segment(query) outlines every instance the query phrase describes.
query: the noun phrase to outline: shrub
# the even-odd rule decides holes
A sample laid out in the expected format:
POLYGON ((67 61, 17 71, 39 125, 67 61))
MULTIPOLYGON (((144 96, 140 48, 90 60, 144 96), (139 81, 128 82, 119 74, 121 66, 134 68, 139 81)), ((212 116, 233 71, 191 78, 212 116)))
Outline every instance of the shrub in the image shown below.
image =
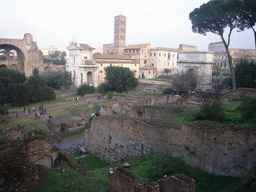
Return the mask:
POLYGON ((82 84, 82 85, 78 87, 77 94, 81 96, 84 96, 86 94, 94 93, 95 89, 94 87, 87 84, 82 84))
POLYGON ((253 98, 253 99, 245 97, 245 98, 242 99, 242 103, 241 104, 238 108, 238 110, 239 110, 243 113, 242 115, 242 119, 245 120, 252 120, 256 125, 256 98, 253 98))
POLYGON ((98 93, 104 94, 108 92, 109 91, 109 87, 108 84, 104 83, 103 83, 99 85, 98 88, 98 93))
POLYGON ((220 75, 220 71, 212 71, 212 76, 216 76, 220 75))
POLYGON ((174 89, 170 88, 168 88, 166 89, 161 93, 165 95, 167 94, 170 94, 174 92, 174 89))
POLYGON ((200 109, 195 115, 197 120, 206 120, 222 122, 225 120, 225 115, 222 101, 218 99, 214 99, 214 101, 212 102, 208 102, 204 103, 202 107, 200 109))
POLYGON ((230 77, 225 78, 222 82, 222 87, 232 87, 232 78, 230 77))

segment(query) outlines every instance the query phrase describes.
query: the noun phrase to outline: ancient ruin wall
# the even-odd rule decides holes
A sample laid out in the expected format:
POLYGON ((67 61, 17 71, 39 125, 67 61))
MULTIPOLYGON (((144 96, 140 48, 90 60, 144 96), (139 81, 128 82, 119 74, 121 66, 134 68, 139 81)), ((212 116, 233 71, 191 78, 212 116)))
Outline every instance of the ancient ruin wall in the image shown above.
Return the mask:
POLYGON ((174 156, 180 156, 187 162, 196 167, 201 168, 208 172, 212 172, 218 175, 240 176, 256 165, 256 130, 246 129, 240 129, 236 127, 223 125, 218 123, 206 121, 195 123, 191 125, 184 124, 180 126, 171 126, 168 128, 156 128, 155 126, 130 118, 122 118, 114 116, 101 116, 93 119, 91 128, 87 142, 88 149, 103 160, 112 163, 119 161, 126 160, 142 154, 149 154, 153 152, 169 151, 174 156))

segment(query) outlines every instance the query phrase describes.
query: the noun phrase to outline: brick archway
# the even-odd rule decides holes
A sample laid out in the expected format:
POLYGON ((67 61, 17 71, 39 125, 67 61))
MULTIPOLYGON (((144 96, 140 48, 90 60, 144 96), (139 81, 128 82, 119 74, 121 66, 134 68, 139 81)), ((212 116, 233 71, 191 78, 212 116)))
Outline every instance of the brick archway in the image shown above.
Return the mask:
POLYGON ((6 66, 7 68, 11 68, 16 69, 23 73, 24 72, 27 77, 31 75, 34 68, 37 68, 42 71, 43 61, 42 56, 37 46, 37 43, 33 41, 33 37, 31 34, 27 33, 28 34, 25 34, 23 39, 6 39, 0 38, 0 49, 4 50, 4 52, 0 53, 0 57, 2 53, 3 59, 0 59, 0 66, 6 66), (13 60, 14 56, 12 52, 13 50, 15 53, 15 60, 14 58, 13 60))

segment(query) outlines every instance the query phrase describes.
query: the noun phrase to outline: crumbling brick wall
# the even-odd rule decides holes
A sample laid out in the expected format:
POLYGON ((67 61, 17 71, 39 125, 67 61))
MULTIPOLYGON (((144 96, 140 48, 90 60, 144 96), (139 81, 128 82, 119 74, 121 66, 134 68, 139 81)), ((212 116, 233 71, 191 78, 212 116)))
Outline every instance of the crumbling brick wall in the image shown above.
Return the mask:
POLYGON ((51 139, 46 135, 39 131, 34 131, 30 132, 26 132, 23 138, 14 139, 6 138, 0 139, 0 179, 4 185, 9 186, 14 186, 18 189, 28 190, 33 189, 41 182, 40 173, 42 166, 34 164, 37 161, 47 156, 51 157, 53 164, 58 155, 60 150, 54 147, 53 147, 51 139))
POLYGON ((127 169, 120 167, 114 169, 114 171, 110 172, 109 171, 109 176, 108 178, 110 183, 109 192, 195 192, 195 180, 185 175, 178 174, 170 176, 165 176, 158 181, 158 183, 141 183, 134 174, 127 169))
POLYGON ((255 159, 256 153, 256 128, 241 128, 234 126, 225 125, 215 122, 208 121, 194 122, 193 124, 173 125, 169 125, 169 127, 155 126, 132 118, 128 118, 113 116, 101 116, 93 119, 87 145, 89 146, 88 150, 99 157, 103 160, 113 163, 119 161, 128 159, 143 154, 149 154, 153 152, 164 152, 168 151, 174 156, 182 156, 184 160, 193 166, 201 168, 208 172, 212 172, 218 175, 241 176, 256 165, 255 159))

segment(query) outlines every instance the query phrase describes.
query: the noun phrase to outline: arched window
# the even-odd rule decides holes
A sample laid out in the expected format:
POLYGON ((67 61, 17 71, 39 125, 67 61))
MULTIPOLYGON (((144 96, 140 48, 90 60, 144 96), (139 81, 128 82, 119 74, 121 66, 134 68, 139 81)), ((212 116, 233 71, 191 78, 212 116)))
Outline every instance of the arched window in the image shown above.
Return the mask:
POLYGON ((87 84, 92 85, 93 85, 93 79, 92 72, 88 72, 87 75, 87 84))
POLYGON ((5 49, 0 49, 0 61, 4 61, 7 60, 7 56, 6 51, 5 49))

